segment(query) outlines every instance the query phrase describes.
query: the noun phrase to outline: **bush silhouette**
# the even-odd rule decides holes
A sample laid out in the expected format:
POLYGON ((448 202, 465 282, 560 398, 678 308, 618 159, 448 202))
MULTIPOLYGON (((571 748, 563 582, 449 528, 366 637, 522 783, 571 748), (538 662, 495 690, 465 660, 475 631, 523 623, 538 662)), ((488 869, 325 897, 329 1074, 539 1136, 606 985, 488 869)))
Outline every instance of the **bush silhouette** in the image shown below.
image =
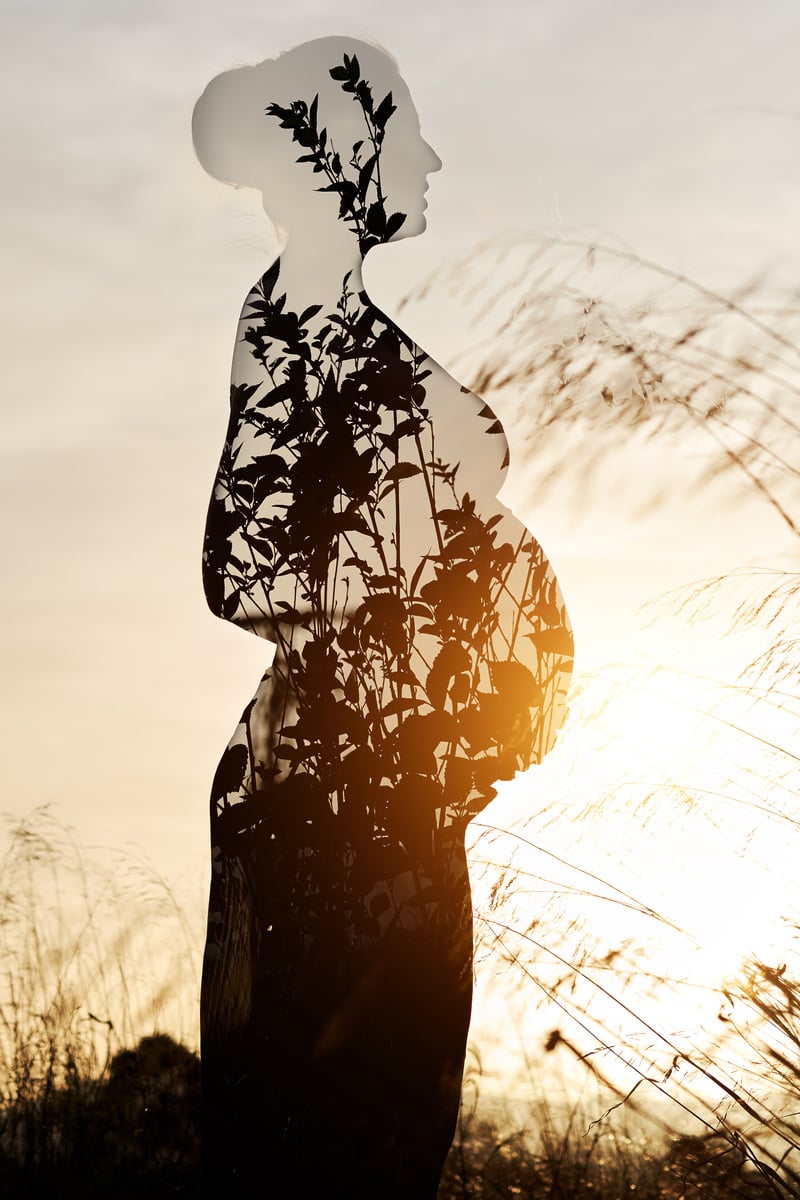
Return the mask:
POLYGON ((76 1074, 49 1096, 43 1088, 26 1099, 0 1109, 0 1185, 5 1196, 112 1197, 128 1200, 145 1196, 160 1198, 197 1195, 199 1183, 200 1137, 200 1065, 197 1056, 164 1033, 142 1038, 136 1047, 117 1052, 101 1079, 85 1078, 76 1074))

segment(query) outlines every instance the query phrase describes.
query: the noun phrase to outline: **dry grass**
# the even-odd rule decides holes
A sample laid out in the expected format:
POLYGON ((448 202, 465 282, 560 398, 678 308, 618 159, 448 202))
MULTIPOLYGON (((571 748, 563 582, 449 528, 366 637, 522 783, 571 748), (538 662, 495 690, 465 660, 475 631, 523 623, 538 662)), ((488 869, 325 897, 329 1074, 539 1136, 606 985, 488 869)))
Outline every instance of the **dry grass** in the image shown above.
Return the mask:
MULTIPOLYGON (((119 1162, 131 1137, 122 1118, 120 1083, 129 1047, 167 1027, 195 1046, 200 924, 192 925, 168 883, 135 858, 88 850, 44 807, 10 828, 8 848, 0 866, 0 1173, 9 1186, 59 1178, 59 1194, 68 1195, 73 1163, 76 1187, 93 1162, 108 1175, 109 1147, 119 1162)), ((169 1040, 160 1071, 184 1073, 194 1054, 169 1040)))
MULTIPOLYGON (((468 1073, 459 1131, 442 1184, 440 1200, 528 1197, 709 1197, 800 1197, 800 964, 797 916, 786 902, 783 957, 765 962, 755 955, 717 980, 670 974, 653 945, 691 951, 692 933, 645 889, 549 849, 530 827, 482 831, 472 857, 488 873, 478 881, 481 955, 502 967, 526 1014, 539 1003, 544 1014, 538 1044, 525 1031, 519 1057, 535 1100, 512 1116, 478 1103, 486 1082, 478 1069, 468 1073), (683 1004, 688 989, 700 992, 714 1019, 704 1028, 662 1020, 666 997, 683 1004), (541 1093, 555 1063, 578 1095, 591 1083, 594 1101, 565 1109, 541 1093), (620 938, 597 938, 598 913, 614 914, 620 938), (535 919, 513 910, 513 899, 533 907, 535 919)), ((515 485, 519 494, 547 488, 562 468, 583 479, 586 504, 610 447, 623 454, 656 438, 671 451, 687 443, 699 453, 677 476, 701 498, 733 478, 755 493, 795 551, 800 528, 800 380, 795 295, 767 311, 754 284, 730 301, 613 248, 567 246, 528 239, 493 253, 494 272, 487 286, 486 255, 455 265, 443 284, 459 294, 481 336, 463 358, 463 377, 492 404, 527 451, 515 485), (645 302, 635 301, 631 272, 657 281, 645 302)), ((196 1016, 201 920, 189 919, 167 883, 130 860, 99 864, 43 809, 14 827, 0 873, 0 1179, 9 1194, 108 1195, 166 1195, 198 1195, 196 1016), (167 1030, 190 1049, 152 1034, 167 1030)), ((711 581, 666 599, 668 611, 711 623, 715 636, 747 626, 763 632, 763 647, 732 686, 753 701, 744 743, 759 742, 759 757, 729 762, 717 780, 609 778, 566 814, 592 838, 614 805, 655 839, 666 839, 670 828, 700 817, 703 837, 723 848, 735 815, 749 851, 773 827, 791 845, 800 826, 796 615, 800 586, 796 572, 777 569, 711 581)), ((608 680, 573 697, 573 720, 587 750, 596 751, 610 692, 631 683, 608 680)), ((641 507, 658 506, 675 479, 654 479, 641 507)), ((730 730, 733 712, 722 703, 705 717, 730 730)))

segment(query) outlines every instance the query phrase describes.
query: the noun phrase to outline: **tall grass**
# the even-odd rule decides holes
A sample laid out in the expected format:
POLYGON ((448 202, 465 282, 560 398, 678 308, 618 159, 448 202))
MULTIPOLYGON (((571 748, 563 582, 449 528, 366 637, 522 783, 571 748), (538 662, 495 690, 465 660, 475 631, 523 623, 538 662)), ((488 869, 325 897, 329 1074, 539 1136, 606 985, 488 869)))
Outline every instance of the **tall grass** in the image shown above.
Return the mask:
POLYGON ((693 712, 683 735, 697 751, 690 759, 662 727, 643 754, 641 702, 670 689, 670 674, 657 664, 623 663, 585 674, 577 656, 570 733, 578 765, 566 779, 546 763, 530 789, 539 799, 533 819, 482 831, 473 851, 493 879, 479 906, 487 955, 526 998, 519 1013, 539 1071, 546 1054, 560 1056, 575 1088, 582 1075, 601 1086, 593 1121, 621 1112, 657 1123, 701 1159, 703 1146, 736 1165, 739 1177, 775 1196, 800 1196, 799 1051, 795 1016, 800 979, 797 933, 800 917, 790 853, 800 827, 798 644, 796 618, 800 581, 795 567, 800 531, 800 357, 797 294, 767 305, 768 281, 756 281, 729 299, 619 248, 522 237, 493 245, 493 274, 480 255, 452 264, 446 282, 484 338, 462 355, 458 368, 471 387, 482 392, 526 452, 509 489, 520 514, 541 495, 570 506, 574 521, 622 496, 634 521, 670 504, 675 491, 692 494, 699 515, 712 503, 740 522, 743 499, 764 512, 771 560, 734 563, 739 569, 678 590, 654 609, 654 620, 684 621, 714 641, 727 636, 736 663, 735 639, 745 631, 755 649, 723 678, 707 679, 681 662, 677 704, 693 712), (658 855, 673 853, 671 895, 652 886, 658 855), (613 716, 621 700, 627 722, 628 763, 604 755, 607 736, 626 746, 626 722, 613 716), (550 1028, 530 1013, 537 994, 550 1028), (571 822, 579 834, 567 843, 558 831, 571 822), (595 842, 608 851, 604 859, 585 852, 595 842), (697 911, 679 901, 688 888, 697 911), (694 880, 707 872, 704 897, 694 880), (757 925, 774 919, 771 935, 757 925))
POLYGON ((638 515, 665 500, 676 486, 708 484, 727 471, 756 492, 788 534, 798 537, 800 470, 800 359, 798 294, 771 288, 767 277, 753 278, 728 297, 619 246, 524 234, 493 239, 442 265, 434 278, 405 298, 404 305, 456 306, 470 338, 452 349, 452 367, 468 386, 492 401, 511 433, 516 471, 511 487, 521 510, 563 478, 576 512, 597 499, 593 481, 607 482, 609 454, 621 449, 620 472, 636 477, 638 515), (663 469, 647 480, 635 474, 635 460, 644 443, 656 439, 664 451, 663 469))
MULTIPOLYGON (((529 779, 531 820, 498 803, 472 826, 479 993, 500 995, 486 1010, 511 1041, 497 1050, 485 1038, 466 1076, 459 1130, 442 1184, 441 1199, 496 1197, 800 1197, 800 917, 796 890, 779 893, 800 825, 797 573, 791 562, 800 536, 800 379, 794 296, 768 309, 756 284, 727 300, 615 248, 565 246, 527 239, 493 250, 489 282, 485 254, 455 265, 439 282, 461 298, 479 339, 461 358, 461 376, 500 412, 518 452, 511 488, 523 516, 528 496, 576 491, 574 518, 579 521, 607 485, 608 460, 657 443, 676 467, 650 479, 637 478, 639 515, 663 505, 671 487, 691 488, 699 504, 728 501, 741 487, 769 513, 783 558, 705 581, 663 599, 653 618, 681 619, 715 638, 748 629, 757 647, 712 689, 683 663, 675 704, 689 710, 688 739, 699 752, 687 758, 662 730, 645 755, 606 755, 626 737, 625 721, 671 681, 648 664, 576 675, 568 736, 579 751, 569 766, 563 744, 529 779), (703 904, 691 889, 710 861, 746 864, 746 900, 726 891, 724 871, 713 877, 703 904), (647 864, 672 853, 672 894, 657 890, 647 864), (769 942, 760 936, 767 917, 776 918, 769 942)), ((203 923, 142 862, 87 851, 44 808, 12 827, 0 874, 0 1163, 9 1189, 73 1179, 76 1195, 107 1194, 114 1163, 125 1163, 131 1194, 195 1194, 197 1175, 197 976, 203 923)))
POLYGON ((136 1096, 121 1099, 121 1079, 141 1082, 142 1070, 125 1057, 136 1044, 147 1057, 149 1077, 186 1073, 195 1055, 159 1033, 166 1030, 196 1048, 200 921, 192 918, 169 884, 133 855, 86 849, 47 807, 12 825, 0 870, 0 1162, 8 1186, 60 1177, 59 1194, 68 1195, 70 1166, 78 1170, 73 1182, 78 1189, 89 1163, 107 1166, 110 1139, 117 1164, 125 1157, 124 1108, 135 1127, 136 1096))

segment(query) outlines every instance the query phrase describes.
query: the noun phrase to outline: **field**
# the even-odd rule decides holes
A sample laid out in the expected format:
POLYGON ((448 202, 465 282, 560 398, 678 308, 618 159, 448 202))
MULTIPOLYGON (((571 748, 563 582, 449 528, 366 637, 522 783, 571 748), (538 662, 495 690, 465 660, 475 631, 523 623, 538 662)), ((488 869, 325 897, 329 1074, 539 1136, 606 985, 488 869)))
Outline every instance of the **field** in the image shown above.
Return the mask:
MULTIPOLYGON (((516 239, 439 273, 477 332, 458 374, 495 406, 517 448, 507 499, 549 546, 571 530, 562 583, 577 632, 578 656, 569 727, 556 751, 534 775, 516 780, 475 827, 471 858, 475 894, 478 1000, 460 1124, 439 1196, 450 1197, 800 1197, 800 961, 797 954, 800 902, 792 866, 799 821, 796 554, 800 534, 799 383, 794 296, 776 300, 764 282, 724 299, 616 249, 516 239), (612 639, 607 653, 580 655, 583 618, 612 639), (637 598, 650 601, 649 619, 627 645, 622 635, 637 598), (581 573, 590 559, 597 586, 581 599, 581 573)), ((185 895, 132 856, 115 859, 78 843, 46 807, 10 827, 0 878, 0 1184, 5 1195, 194 1196, 199 1188, 198 974, 203 927, 202 898, 185 895)))

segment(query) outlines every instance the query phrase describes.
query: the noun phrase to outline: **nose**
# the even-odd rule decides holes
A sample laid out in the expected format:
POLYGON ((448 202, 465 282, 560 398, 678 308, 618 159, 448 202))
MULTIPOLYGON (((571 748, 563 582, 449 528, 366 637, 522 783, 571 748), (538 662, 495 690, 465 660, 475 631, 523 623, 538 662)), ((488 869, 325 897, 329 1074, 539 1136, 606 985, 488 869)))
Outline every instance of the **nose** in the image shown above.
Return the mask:
POLYGON ((426 166, 426 173, 428 174, 438 172, 442 167, 442 162, 431 146, 423 138, 424 146, 428 152, 430 165, 426 166))

